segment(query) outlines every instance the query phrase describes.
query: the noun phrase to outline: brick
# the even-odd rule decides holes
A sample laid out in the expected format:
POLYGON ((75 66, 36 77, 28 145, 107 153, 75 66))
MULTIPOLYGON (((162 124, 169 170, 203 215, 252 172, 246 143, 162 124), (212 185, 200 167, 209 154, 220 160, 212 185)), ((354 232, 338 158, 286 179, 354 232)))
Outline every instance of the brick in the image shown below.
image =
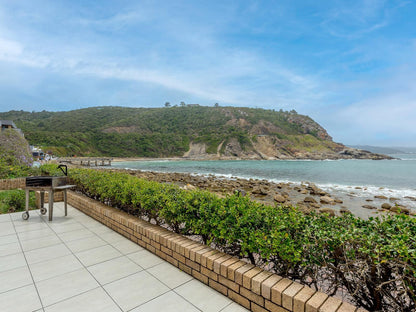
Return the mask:
POLYGON ((261 284, 272 275, 272 273, 265 271, 263 271, 257 275, 252 279, 252 283, 251 290, 255 293, 259 295, 261 295, 261 284))
POLYGON ((243 285, 243 274, 248 271, 254 268, 255 266, 251 264, 245 264, 245 265, 241 267, 236 270, 234 275, 235 275, 234 281, 240 285, 243 285))
POLYGON ((251 305, 251 311, 256 312, 269 312, 269 311, 258 305, 252 302, 251 305))
POLYGON ((248 309, 250 309, 250 301, 247 299, 231 290, 229 290, 228 293, 228 297, 232 300, 236 302, 242 306, 248 309))
POLYGON ((218 282, 222 284, 230 289, 231 289, 236 292, 239 292, 240 290, 240 286, 234 282, 220 275, 218 277, 218 282))
POLYGON ((182 243, 180 247, 180 251, 179 253, 184 256, 186 257, 185 255, 185 251, 186 251, 188 246, 193 245, 195 242, 191 240, 188 239, 188 242, 187 242, 183 244, 182 243))
POLYGON ((226 255, 223 256, 219 258, 214 260, 213 267, 214 272, 218 274, 220 274, 220 270, 221 264, 222 263, 232 258, 231 256, 226 254, 226 255))
POLYGON ((188 274, 191 275, 192 271, 192 269, 184 264, 180 262, 178 264, 178 268, 188 274))
POLYGON ((160 250, 161 246, 160 244, 154 241, 153 240, 151 244, 155 249, 160 250))
POLYGON ((248 263, 241 261, 239 261, 231 265, 227 268, 227 275, 228 279, 233 280, 234 282, 235 278, 235 274, 236 270, 237 270, 242 267, 246 265, 248 263))
POLYGON ((291 311, 293 310, 293 303, 295 295, 301 290, 304 286, 298 283, 294 282, 287 288, 286 288, 282 294, 282 306, 287 309, 291 311))
POLYGON ((194 248, 195 247, 201 245, 198 243, 194 242, 188 246, 184 249, 184 254, 182 254, 186 257, 184 258, 189 258, 190 256, 190 249, 194 248))
POLYGON ((336 312, 342 303, 343 302, 339 299, 334 297, 328 297, 326 301, 324 303, 320 308, 319 311, 322 312, 336 312))
POLYGON ((345 302, 344 301, 338 309, 337 312, 354 312, 356 311, 356 307, 348 303, 345 302))
POLYGON ((282 295, 283 291, 293 283, 292 281, 286 278, 283 278, 271 288, 271 301, 276 304, 280 306, 282 305, 282 295))
POLYGON ((265 300, 265 307, 268 311, 273 312, 287 312, 289 311, 285 309, 280 306, 277 305, 268 300, 265 300))
POLYGON ((150 244, 146 244, 146 249, 153 253, 155 253, 156 249, 152 246, 150 244))
MULTIPOLYGON (((198 245, 195 245, 195 247, 189 250, 189 258, 193 261, 197 260, 196 259, 196 253, 201 250, 206 250, 207 248, 208 247, 200 244, 196 244, 198 245)), ((213 249, 208 249, 211 250, 213 249)), ((186 257, 186 254, 185 255, 186 257)))
MULTIPOLYGON (((175 251, 175 242, 178 240, 182 239, 182 237, 178 237, 178 235, 174 233, 173 233, 171 237, 169 237, 166 241, 166 247, 172 250, 173 251, 175 251)), ((147 235, 147 233, 144 233, 144 235, 147 235)))
POLYGON ((172 237, 175 237, 174 233, 168 233, 170 234, 162 235, 160 236, 159 240, 161 245, 162 245, 167 248, 168 248, 169 239, 172 237))
POLYGON ((177 260, 170 256, 166 256, 166 261, 167 261, 176 267, 178 267, 179 262, 177 260))
POLYGON ((211 270, 213 270, 213 268, 214 260, 215 260, 225 255, 224 253, 220 252, 219 253, 211 255, 212 256, 207 257, 207 265, 206 267, 211 270))
POLYGON ((243 287, 240 287, 240 295, 241 295, 253 302, 263 307, 264 307, 264 298, 261 296, 257 295, 250 290, 247 289, 243 287))
POLYGON ((228 295, 228 291, 227 287, 226 287, 215 281, 211 279, 209 279, 209 286, 214 289, 226 296, 228 295))
POLYGON ((233 257, 222 263, 221 264, 220 269, 220 273, 223 277, 227 277, 227 273, 228 267, 235 263, 239 261, 239 259, 233 257))
POLYGON ((269 300, 271 299, 271 288, 278 282, 282 279, 282 277, 278 275, 274 274, 267 278, 261 285, 261 293, 263 297, 269 300))
POLYGON ((328 297, 329 296, 321 292, 316 292, 306 303, 305 308, 305 312, 317 312, 320 310, 319 309, 326 300, 328 297))
POLYGON ((201 270, 200 272, 204 275, 208 277, 213 280, 217 281, 218 279, 218 275, 214 272, 213 271, 201 266, 201 270))
POLYGON ((164 260, 166 260, 167 255, 161 251, 160 250, 156 250, 156 255, 164 260))
POLYGON ((200 264, 196 263, 195 262, 188 259, 185 259, 185 264, 193 269, 193 270, 200 271, 200 264))
POLYGON ((185 239, 176 242, 175 251, 178 253, 182 255, 184 255, 184 246, 193 243, 192 241, 187 238, 183 238, 185 239))
POLYGON ((172 250, 167 248, 162 245, 161 247, 161 251, 170 256, 172 256, 173 253, 172 250))
POLYGON ((263 271, 262 269, 258 267, 254 267, 254 268, 248 271, 243 274, 243 286, 248 289, 251 289, 252 283, 252 279, 263 271))
POLYGON ((205 246, 205 248, 201 249, 199 249, 199 250, 195 252, 195 259, 194 261, 200 264, 201 264, 201 259, 202 255, 210 251, 212 251, 212 248, 205 246))
POLYGON ((296 312, 305 312, 305 309, 306 303, 316 292, 316 291, 306 286, 300 290, 295 296, 293 302, 293 311, 296 312))
POLYGON ((172 240, 172 242, 171 247, 173 251, 179 254, 180 254, 180 248, 183 243, 188 242, 188 239, 184 237, 180 237, 177 239, 172 240))
POLYGON ((206 276, 197 271, 193 270, 192 271, 192 276, 194 277, 205 284, 208 284, 209 278, 206 276))
POLYGON ((176 259, 180 262, 184 264, 185 264, 185 257, 179 254, 174 251, 172 255, 172 257, 176 259))
POLYGON ((212 250, 208 252, 203 254, 202 256, 201 254, 201 262, 200 264, 205 267, 207 266, 207 258, 212 255, 219 253, 220 252, 216 250, 212 250))

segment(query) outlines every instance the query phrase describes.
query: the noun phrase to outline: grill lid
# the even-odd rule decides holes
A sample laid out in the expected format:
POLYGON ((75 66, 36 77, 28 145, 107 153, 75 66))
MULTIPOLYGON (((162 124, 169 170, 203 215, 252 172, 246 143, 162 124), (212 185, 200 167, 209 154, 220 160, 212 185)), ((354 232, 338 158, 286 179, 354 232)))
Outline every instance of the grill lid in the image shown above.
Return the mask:
POLYGON ((26 186, 29 187, 44 187, 48 186, 55 187, 64 185, 68 184, 68 180, 67 177, 61 177, 41 176, 37 176, 33 177, 27 177, 26 180, 26 186))

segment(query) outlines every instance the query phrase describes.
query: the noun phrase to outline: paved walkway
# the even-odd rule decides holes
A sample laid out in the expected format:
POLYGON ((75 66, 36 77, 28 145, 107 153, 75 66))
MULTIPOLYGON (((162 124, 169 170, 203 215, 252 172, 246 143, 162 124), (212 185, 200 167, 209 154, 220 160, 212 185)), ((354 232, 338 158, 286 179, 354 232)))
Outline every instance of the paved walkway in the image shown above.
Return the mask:
POLYGON ((72 207, 68 206, 68 217, 64 217, 63 203, 54 203, 54 218, 51 223, 37 211, 31 211, 29 220, 23 221, 20 213, 0 215, 0 311, 35 311, 58 312, 73 311, 98 311, 102 312, 119 311, 184 311, 241 312, 247 310, 146 250, 72 207))

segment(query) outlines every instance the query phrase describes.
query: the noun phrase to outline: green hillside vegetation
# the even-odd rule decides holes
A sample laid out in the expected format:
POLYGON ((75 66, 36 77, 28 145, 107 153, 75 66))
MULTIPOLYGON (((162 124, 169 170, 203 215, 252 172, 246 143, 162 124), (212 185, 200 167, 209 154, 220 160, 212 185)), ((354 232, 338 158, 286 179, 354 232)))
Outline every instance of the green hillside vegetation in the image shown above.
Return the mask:
POLYGON ((24 176, 29 175, 31 171, 32 157, 30 153, 28 143, 25 139, 20 133, 15 130, 9 129, 11 130, 6 130, 0 131, 0 179, 9 178, 20 177, 24 176))
POLYGON ((289 153, 299 149, 323 151, 336 149, 338 145, 333 142, 324 129, 307 116, 300 115, 293 111, 292 112, 247 108, 190 106, 177 106, 173 107, 153 108, 96 107, 64 112, 36 112, 12 111, 0 114, 1 119, 13 120, 23 131, 30 144, 40 146, 60 156, 83 156, 160 157, 181 156, 189 150, 190 143, 205 143, 207 153, 215 154, 223 142, 221 153, 226 153, 226 143, 236 139, 244 151, 251 151, 259 136, 267 136, 278 146, 289 153))

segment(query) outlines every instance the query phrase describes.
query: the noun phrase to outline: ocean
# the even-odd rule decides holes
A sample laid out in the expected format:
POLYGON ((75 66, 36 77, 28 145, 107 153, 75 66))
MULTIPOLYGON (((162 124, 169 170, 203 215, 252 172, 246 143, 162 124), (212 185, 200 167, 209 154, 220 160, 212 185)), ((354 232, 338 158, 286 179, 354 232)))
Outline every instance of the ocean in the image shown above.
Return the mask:
POLYGON ((274 182, 288 182, 299 183, 307 181, 312 182, 330 193, 338 193, 345 194, 354 193, 357 197, 368 198, 378 195, 401 198, 400 203, 410 208, 416 208, 416 202, 404 197, 416 197, 416 154, 395 154, 391 157, 399 158, 394 160, 325 160, 321 161, 311 160, 223 160, 219 161, 159 160, 114 162, 112 167, 151 171, 189 173, 199 175, 205 175, 212 174, 229 178, 235 177, 244 178, 264 179, 274 182))

